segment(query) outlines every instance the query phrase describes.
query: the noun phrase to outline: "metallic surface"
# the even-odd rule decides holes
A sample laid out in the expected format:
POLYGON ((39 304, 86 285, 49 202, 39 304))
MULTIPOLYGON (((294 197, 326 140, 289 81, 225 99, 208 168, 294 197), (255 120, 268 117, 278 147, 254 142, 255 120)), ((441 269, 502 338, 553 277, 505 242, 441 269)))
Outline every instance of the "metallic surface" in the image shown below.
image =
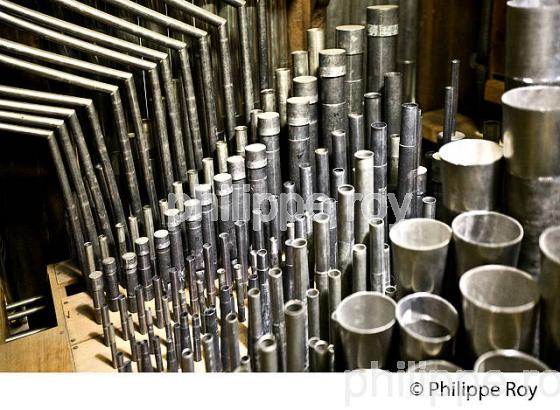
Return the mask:
POLYGON ((454 351, 455 338, 459 325, 459 317, 455 308, 443 298, 429 293, 419 292, 402 298, 398 303, 396 309, 396 318, 400 328, 400 359, 408 361, 417 361, 431 359, 441 359, 453 357, 454 351))
POLYGON ((370 369, 372 365, 382 368, 386 366, 394 328, 396 322, 395 315, 396 303, 388 297, 375 292, 357 292, 344 299, 339 305, 336 311, 336 319, 348 370, 360 368, 370 369), (370 315, 372 311, 378 312, 374 315, 370 315))
POLYGON ((534 347, 536 324, 540 294, 537 282, 528 274, 515 268, 501 265, 486 265, 469 270, 461 277, 459 285, 462 296, 462 306, 464 322, 469 348, 475 357, 491 350, 504 349, 515 349, 526 352, 531 352, 534 347))
POLYGON ((427 292, 441 294, 449 246, 452 234, 451 228, 442 222, 436 220, 419 218, 407 219, 394 225, 389 233, 393 258, 393 268, 395 273, 399 298, 415 292, 427 292))
POLYGON ((454 219, 451 225, 453 233, 455 256, 458 277, 470 269, 478 266, 494 264, 516 267, 523 237, 523 227, 514 219, 501 213, 486 211, 469 211, 461 214, 454 219))

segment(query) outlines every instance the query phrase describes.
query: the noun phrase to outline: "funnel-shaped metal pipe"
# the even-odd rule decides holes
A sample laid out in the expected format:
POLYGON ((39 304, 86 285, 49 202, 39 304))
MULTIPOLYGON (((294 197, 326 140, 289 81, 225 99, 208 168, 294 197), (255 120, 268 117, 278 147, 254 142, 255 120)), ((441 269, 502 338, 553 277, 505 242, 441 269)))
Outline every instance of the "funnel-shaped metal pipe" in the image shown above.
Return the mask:
POLYGON ((541 266, 541 271, 539 279, 542 296, 541 315, 541 331, 540 335, 541 351, 541 358, 552 367, 557 370, 560 370, 560 323, 558 319, 558 312, 560 312, 560 300, 558 297, 560 290, 560 226, 555 226, 544 231, 540 238, 541 266))
POLYGON ((536 282, 530 275, 518 269, 501 265, 486 265, 469 270, 461 277, 459 285, 463 301, 462 303, 465 329, 469 346, 475 357, 491 350, 502 349, 514 349, 522 351, 531 352, 534 345, 535 328, 540 291, 536 282))
POLYGON ((536 358, 520 351, 512 350, 497 350, 493 351, 490 351, 480 356, 475 363, 474 368, 474 372, 489 372, 494 371, 511 373, 510 372, 518 373, 523 372, 541 372, 550 370, 548 366, 536 358))
POLYGON ((393 255, 393 266, 397 283, 397 292, 399 299, 407 294, 420 291, 440 294, 442 289, 449 244, 452 232, 449 226, 439 221, 430 219, 416 218, 402 221, 393 226, 389 233, 393 255))
POLYGON ((456 309, 448 302, 439 296, 428 293, 419 292, 408 296, 400 300, 396 308, 396 316, 400 330, 400 351, 402 360, 412 360, 416 361, 428 359, 447 358, 452 357, 454 348, 454 340, 459 324, 459 318, 456 309))
POLYGON ((441 159, 442 170, 441 174, 443 187, 443 205, 452 215, 466 211, 475 210, 497 210, 501 185, 501 170, 503 154, 502 149, 499 145, 491 141, 467 139, 445 144, 439 151, 441 159))
POLYGON ((395 316, 396 303, 388 297, 377 292, 357 292, 344 299, 338 306, 336 314, 338 329, 348 369, 367 368, 374 366, 381 369, 386 365, 394 327, 396 321, 395 316))
POLYGON ((516 267, 523 236, 523 229, 520 223, 514 219, 501 213, 486 211, 471 211, 460 214, 452 221, 452 226, 457 268, 457 273, 459 277, 465 272, 473 267, 490 264, 506 265, 516 267))

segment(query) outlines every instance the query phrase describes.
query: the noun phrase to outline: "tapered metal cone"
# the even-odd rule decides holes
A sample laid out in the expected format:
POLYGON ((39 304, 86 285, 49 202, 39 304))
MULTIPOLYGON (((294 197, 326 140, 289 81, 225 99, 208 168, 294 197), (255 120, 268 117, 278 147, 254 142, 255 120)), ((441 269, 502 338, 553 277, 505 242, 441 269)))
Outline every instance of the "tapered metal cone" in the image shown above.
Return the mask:
POLYGON ((513 372, 536 371, 540 372, 550 370, 548 366, 534 357, 522 352, 515 350, 496 350, 494 351, 490 351, 480 356, 475 363, 474 368, 474 372, 488 372, 492 371, 507 372, 513 372))
POLYGON ((415 292, 427 292, 441 294, 447 258, 449 244, 452 232, 448 225, 440 221, 429 219, 417 218, 402 221, 393 226, 389 234, 393 256, 393 269, 396 278, 398 299, 415 292))
POLYGON ((382 368, 386 365, 394 329, 396 303, 388 297, 377 292, 364 292, 356 292, 344 299, 339 305, 336 311, 336 315, 341 342, 347 364, 347 369, 358 369, 382 368))
POLYGON ((488 211, 471 211, 460 214, 453 220, 452 225, 458 277, 471 268, 489 264, 497 264, 517 267, 520 248, 524 233, 523 228, 517 220, 500 213, 488 211))
POLYGON ((501 185, 503 150, 497 143, 485 140, 466 139, 445 144, 439 151, 441 159, 442 173, 443 205, 450 214, 449 220, 458 213, 473 210, 498 210, 501 185))
POLYGON ((547 229, 540 237, 541 263, 541 273, 539 279, 542 297, 541 314, 541 331, 540 335, 541 351, 541 358, 555 370, 560 370, 560 323, 559 319, 560 305, 560 299, 558 296, 560 293, 560 226, 556 226, 547 229))
POLYGON ((518 269, 502 265, 487 265, 468 270, 460 279, 459 286, 462 296, 462 302, 464 326, 471 351, 476 357, 490 350, 503 349, 514 349, 522 351, 531 352, 534 345, 537 310, 540 294, 537 283, 530 275, 518 269))
POLYGON ((408 367, 407 372, 411 373, 428 372, 455 372, 462 371, 463 369, 450 362, 443 360, 426 360, 412 365, 408 367))
POLYGON ((459 324, 458 314, 455 308, 443 298, 429 293, 419 292, 408 296, 400 300, 396 308, 396 317, 399 324, 400 334, 400 346, 401 360, 412 361, 418 361, 427 359, 448 358, 453 355, 455 337, 459 324))

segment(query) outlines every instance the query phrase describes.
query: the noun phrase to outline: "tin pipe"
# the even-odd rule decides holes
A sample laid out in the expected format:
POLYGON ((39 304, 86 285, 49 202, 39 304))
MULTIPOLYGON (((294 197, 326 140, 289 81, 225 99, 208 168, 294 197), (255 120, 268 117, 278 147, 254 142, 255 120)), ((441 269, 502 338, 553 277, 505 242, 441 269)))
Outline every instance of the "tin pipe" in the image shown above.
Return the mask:
POLYGON ((307 30, 307 42, 309 58, 309 76, 318 76, 319 62, 319 52, 325 49, 325 34, 322 28, 312 28, 307 30))
POLYGON ((397 72, 386 72, 384 75, 383 109, 385 122, 387 123, 387 135, 400 134, 401 120, 401 106, 403 102, 403 78, 401 73, 397 72))
POLYGON ((232 372, 239 366, 240 362, 239 338, 238 321, 237 315, 234 313, 229 313, 225 318, 225 327, 223 328, 226 336, 225 340, 227 344, 227 350, 229 355, 228 360, 229 371, 232 372))
POLYGON ((329 151, 325 148, 319 148, 314 151, 315 155, 316 171, 316 185, 318 192, 330 196, 330 192, 329 155, 329 151))
POLYGON ((315 271, 323 272, 327 271, 331 268, 330 264, 331 260, 330 255, 329 219, 329 216, 325 213, 320 213, 314 214, 313 219, 314 251, 315 249, 315 271))
POLYGON ((533 351, 535 339, 535 329, 537 313, 537 305, 541 296, 537 282, 528 274, 515 268, 498 265, 487 265, 472 269, 464 274, 460 279, 459 286, 463 300, 464 326, 470 351, 474 358, 490 350, 515 348, 525 352, 533 351), (497 316, 500 320, 496 321, 497 316))
POLYGON ((287 347, 287 372, 303 372, 306 367, 306 321, 307 321, 304 303, 299 300, 291 300, 285 304, 284 310, 286 325, 287 347))
POLYGON ((436 198, 431 196, 426 196, 422 198, 422 216, 423 218, 434 219, 436 218, 436 198))
POLYGON ((307 252, 307 240, 302 238, 298 238, 292 241, 294 264, 294 289, 293 298, 301 301, 305 301, 305 294, 309 286, 309 266, 307 252))
MULTIPOLYGON (((331 132, 332 154, 332 160, 333 168, 343 169, 346 174, 348 168, 347 161, 347 141, 346 132, 343 130, 334 130, 331 132)), ((336 193, 336 188, 332 190, 336 193)))
POLYGON ((342 296, 347 296, 352 288, 352 279, 351 275, 352 267, 352 249, 354 245, 354 195, 355 191, 353 186, 349 185, 343 185, 338 188, 337 226, 337 267, 341 272, 342 276, 341 280, 342 284, 342 296))
POLYGON ((269 71, 270 59, 269 42, 268 35, 269 31, 267 25, 267 17, 266 2, 259 0, 256 7, 257 11, 257 36, 258 52, 259 74, 259 85, 261 90, 269 88, 270 84, 270 75, 269 71))
POLYGON ((394 328, 396 303, 388 297, 375 292, 358 292, 348 297, 341 302, 336 311, 336 318, 339 329, 344 355, 348 369, 369 368, 373 362, 380 368, 385 368, 394 328), (371 315, 366 312, 379 312, 375 315, 371 315))
POLYGON ((336 27, 336 41, 337 47, 346 51, 346 69, 347 75, 345 79, 346 97, 349 113, 362 113, 362 100, 364 92, 363 72, 364 62, 364 36, 365 30, 364 26, 356 25, 345 25, 336 27))
POLYGON ((331 133, 335 130, 342 130, 346 132, 348 128, 348 107, 346 103, 345 85, 344 83, 346 76, 346 58, 345 51, 341 49, 326 49, 319 52, 319 73, 321 85, 320 88, 320 96, 322 115, 322 124, 321 124, 323 144, 329 151, 332 157, 332 148, 331 133))
POLYGON ((372 6, 367 8, 367 31, 368 39, 367 43, 368 51, 368 71, 367 92, 381 92, 385 73, 395 71, 397 40, 399 28, 398 19, 399 7, 394 5, 383 5, 379 6, 372 6))
POLYGON ((267 112, 275 112, 277 111, 276 102, 276 91, 273 89, 263 89, 260 93, 262 111, 267 112))
POLYGON ((540 254, 541 260, 541 271, 539 281, 540 288, 542 296, 541 310, 540 347, 541 358, 554 369, 560 369, 560 362, 558 358, 559 345, 557 336, 559 332, 557 321, 555 319, 555 313, 557 308, 558 302, 555 296, 557 291, 557 278, 560 271, 560 251, 559 247, 560 241, 560 230, 558 226, 554 226, 547 229, 542 233, 539 239, 540 254))
POLYGON ((455 337, 459 326, 459 317, 455 308, 443 298, 433 294, 420 292, 405 297, 398 302, 396 309, 396 319, 399 325, 400 333, 400 354, 403 360, 414 361, 450 358, 454 352, 455 337))
POLYGON ((171 248, 170 235, 167 230, 159 230, 154 233, 154 243, 156 251, 156 268, 158 276, 161 278, 164 288, 168 288, 167 287, 170 281, 169 276, 169 272, 172 266, 171 261, 171 248))
POLYGON ((235 282, 236 295, 237 309, 237 316, 240 322, 245 322, 246 318, 245 303, 246 285, 243 281, 242 265, 238 264, 234 264, 235 282))
POLYGON ((401 207, 406 206, 406 217, 411 217, 414 213, 412 202, 415 191, 414 187, 415 183, 417 166, 416 162, 417 138, 416 136, 417 132, 418 106, 414 103, 404 103, 402 106, 402 118, 401 133, 399 145, 399 161, 398 174, 397 199, 401 207), (407 207, 405 204, 411 202, 407 207))
POLYGON ((371 129, 371 124, 382 121, 382 111, 383 103, 382 94, 378 92, 367 92, 364 96, 364 104, 365 126, 365 149, 372 150, 371 143, 370 135, 371 129))
POLYGON ((253 369, 258 371, 258 358, 257 343, 259 339, 264 333, 261 302, 261 291, 257 288, 253 288, 248 291, 249 319, 248 334, 249 332, 248 349, 249 354, 252 359, 253 369))
MULTIPOLYGON (((203 323, 202 322, 200 313, 196 313, 192 315, 193 340, 192 338, 193 348, 192 350, 194 358, 194 361, 199 362, 202 360, 202 355, 201 336, 203 323)), ((183 372, 186 370, 183 368, 183 372)))
POLYGON ((278 353, 278 345, 276 339, 272 334, 266 334, 260 337, 256 345, 257 355, 259 362, 258 367, 260 372, 276 372, 280 371, 278 353))
POLYGON ((349 168, 347 174, 347 179, 351 182, 354 166, 355 168, 354 154, 358 151, 363 150, 365 145, 364 124, 364 114, 350 113, 348 117, 348 148, 347 152, 348 156, 347 162, 349 168))
POLYGON ((511 217, 496 212, 482 211, 472 211, 462 213, 453 220, 452 225, 457 272, 458 278, 465 272, 477 266, 496 264, 516 267, 524 232, 521 224, 511 217))
POLYGON ((258 115, 258 129, 259 141, 266 146, 267 168, 267 172, 268 192, 278 196, 281 192, 282 179, 281 172, 280 145, 280 135, 282 124, 282 118, 277 112, 265 112, 258 115))
POLYGON ((439 153, 442 161, 442 167, 443 205, 449 211, 451 216, 470 210, 496 210, 499 204, 500 178, 502 167, 503 149, 494 142, 482 140, 469 140, 465 139, 447 144, 441 148, 439 153), (471 185, 473 180, 481 181, 475 186, 471 185), (468 189, 468 193, 463 191, 468 189))
POLYGON ((288 147, 288 151, 289 169, 288 176, 291 181, 294 182, 296 191, 301 193, 300 177, 299 170, 299 165, 310 161, 310 154, 311 144, 309 124, 310 115, 309 100, 307 97, 292 97, 287 100, 288 147))
POLYGON ((284 305, 283 276, 282 269, 275 267, 269 270, 268 275, 268 279, 270 286, 270 299, 272 323, 272 332, 277 342, 278 365, 279 371, 284 371, 286 368, 286 334, 284 314, 283 309, 284 305))
POLYGON ((194 371, 194 367, 193 352, 191 349, 185 348, 181 353, 181 368, 183 373, 193 373, 194 371))
POLYGON ((300 188, 300 194, 305 204, 309 204, 312 199, 313 191, 313 180, 311 164, 308 162, 302 162, 299 166, 300 188))
POLYGON ((372 218, 369 223, 369 265, 371 289, 380 293, 384 293, 387 280, 387 270, 385 265, 384 246, 385 227, 383 219, 379 218, 372 218))
MULTIPOLYGON (((307 97, 309 100, 309 105, 308 109, 309 115, 309 152, 312 153, 319 147, 319 94, 318 81, 317 77, 307 76, 301 76, 299 77, 294 77, 293 82, 293 93, 294 97, 307 97)), ((315 168, 313 163, 313 173, 315 174, 315 168)))
POLYGON ((557 38, 558 30, 557 22, 560 18, 560 4, 554 1, 545 1, 533 2, 517 0, 507 2, 506 20, 508 29, 506 33, 506 44, 508 48, 513 48, 516 43, 522 39, 526 39, 522 46, 506 51, 506 89, 527 85, 559 83, 560 79, 560 65, 555 61, 551 61, 552 56, 558 55, 559 50, 557 42, 552 39, 557 38))
POLYGON ((352 248, 352 293, 360 292, 366 290, 367 276, 367 247, 362 244, 355 244, 352 248))
POLYGON ((292 60, 292 65, 294 74, 294 78, 301 76, 309 76, 309 55, 307 50, 298 50, 291 52, 292 60))
POLYGON ((291 92, 291 85, 292 81, 289 68, 276 68, 274 72, 275 74, 276 105, 280 118, 280 125, 281 129, 285 129, 287 122, 287 101, 290 96, 291 92))
POLYGON ((117 276, 117 266, 115 258, 110 257, 102 260, 102 270, 104 275, 105 285, 105 289, 108 305, 111 311, 116 312, 118 309, 119 286, 118 283, 119 280, 117 276))
POLYGON ((122 267, 124 271, 125 282, 127 295, 128 310, 133 313, 138 313, 137 301, 138 302, 135 294, 135 290, 138 284, 137 267, 137 256, 133 253, 129 252, 122 255, 122 267))
POLYGON ((355 153, 355 166, 354 181, 355 193, 363 195, 361 201, 356 201, 354 207, 355 235, 355 243, 365 243, 368 232, 368 222, 373 212, 374 196, 374 153, 367 150, 362 150, 355 153))
POLYGON ((320 307, 319 298, 320 294, 317 289, 312 288, 307 290, 306 295, 308 322, 308 337, 310 341, 313 337, 320 338, 320 307))
POLYGON ((404 220, 394 225, 389 234, 390 238, 394 265, 394 270, 397 274, 397 291, 400 298, 408 294, 421 291, 440 294, 442 290, 443 280, 447 258, 448 248, 452 232, 450 227, 444 223, 437 220, 418 218, 404 220))

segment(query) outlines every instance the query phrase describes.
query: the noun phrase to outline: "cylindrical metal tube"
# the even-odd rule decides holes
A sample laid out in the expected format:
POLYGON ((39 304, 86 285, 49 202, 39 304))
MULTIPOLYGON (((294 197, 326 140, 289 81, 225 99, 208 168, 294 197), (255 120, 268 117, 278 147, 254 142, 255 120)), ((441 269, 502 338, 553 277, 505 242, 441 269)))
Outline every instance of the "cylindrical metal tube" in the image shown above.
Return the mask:
POLYGON ((306 97, 292 97, 287 100, 287 104, 288 142, 288 158, 289 162, 288 171, 288 179, 295 183, 296 192, 301 192, 299 169, 300 164, 310 162, 310 150, 311 146, 309 132, 309 99, 306 97))
POLYGON ((253 370, 258 370, 258 353, 256 349, 256 344, 260 337, 264 334, 263 327, 261 300, 261 294, 259 288, 253 288, 248 291, 249 319, 248 334, 249 332, 248 343, 248 350, 249 354, 252 358, 253 370))
POLYGON ((214 343, 214 334, 207 333, 202 336, 202 344, 204 357, 205 367, 207 373, 214 373, 220 371, 217 364, 219 360, 215 355, 214 343))
POLYGON ((423 218, 434 219, 436 218, 436 198, 431 196, 426 196, 422 198, 422 216, 423 218))
POLYGON ((308 289, 306 293, 308 321, 308 338, 310 339, 314 337, 320 338, 320 310, 319 297, 320 295, 318 289, 308 289))
POLYGON ((506 27, 506 52, 505 63, 506 89, 524 85, 560 83, 560 62, 554 57, 560 54, 560 46, 556 40, 560 34, 558 22, 560 21, 560 4, 555 1, 537 1, 516 0, 507 2, 506 27))
POLYGON ((316 172, 316 180, 315 185, 317 188, 318 193, 322 193, 330 197, 330 177, 329 168, 330 170, 329 161, 329 151, 325 148, 319 148, 314 151, 315 156, 316 172))
POLYGON ((443 205, 449 213, 450 218, 462 212, 473 210, 498 210, 501 185, 500 180, 502 169, 503 150, 499 145, 491 141, 481 140, 464 139, 446 144, 439 151, 441 159, 442 170, 443 205), (479 181, 475 187, 472 183, 473 180, 479 181))
POLYGON ((325 49, 320 52, 319 57, 320 61, 319 74, 321 81, 321 85, 320 89, 321 97, 322 122, 321 126, 322 134, 322 146, 326 147, 332 156, 332 148, 331 133, 335 130, 342 130, 346 132, 348 128, 348 107, 346 102, 345 85, 344 81, 346 74, 346 58, 345 51, 341 49, 325 49))
POLYGON ((330 264, 331 260, 330 253, 329 220, 329 216, 325 213, 320 213, 314 214, 313 219, 314 251, 315 249, 315 270, 320 272, 327 271, 331 268, 330 264))
POLYGON ((371 289, 378 292, 383 293, 386 281, 387 272, 385 267, 384 246, 385 228, 383 219, 379 218, 371 218, 369 225, 369 265, 371 289))
POLYGON ((354 195, 355 191, 353 186, 349 185, 343 185, 338 188, 337 226, 337 268, 341 271, 342 293, 343 297, 347 296, 350 292, 352 288, 352 278, 351 274, 352 268, 352 249, 354 245, 354 195))
POLYGON ((353 171, 355 164, 355 159, 354 154, 358 151, 364 149, 365 141, 364 115, 362 114, 350 113, 348 117, 348 147, 347 152, 348 156, 347 163, 348 165, 347 180, 352 182, 353 171))
POLYGON ((276 267, 269 270, 268 275, 268 279, 270 287, 270 299, 272 323, 272 332, 277 342, 278 361, 279 371, 284 371, 286 366, 286 332, 283 308, 284 304, 283 279, 282 270, 276 267))
POLYGON ((352 293, 354 293, 366 290, 367 278, 367 247, 363 244, 355 244, 352 249, 352 293))
POLYGON ((381 5, 377 6, 367 7, 368 65, 367 92, 381 92, 385 73, 395 71, 397 39, 399 27, 398 20, 398 6, 392 5, 381 5))
POLYGON ((137 302, 135 294, 135 289, 138 284, 137 267, 137 259, 135 253, 125 253, 122 257, 122 261, 126 286, 127 294, 128 310, 133 313, 137 312, 137 302))
POLYGON ((309 76, 309 65, 308 50, 298 50, 291 53, 292 59, 292 64, 294 75, 294 77, 305 76, 309 76))
POLYGON ((459 317, 455 308, 443 298, 433 294, 419 292, 401 299, 396 308, 396 317, 400 330, 400 354, 403 360, 415 361, 450 358, 454 352, 455 337, 459 326, 459 317))
POLYGON ((223 331, 226 335, 224 340, 227 345, 227 350, 229 357, 228 359, 229 371, 233 372, 240 364, 239 336, 238 323, 238 319, 236 313, 229 313, 225 318, 225 326, 223 331))
POLYGON ((302 238, 294 239, 291 244, 293 249, 294 267, 294 289, 293 298, 301 301, 305 301, 306 295, 305 297, 306 292, 309 287, 309 268, 308 257, 307 240, 302 238))
POLYGON ((306 313, 304 303, 300 300, 291 300, 285 304, 284 311, 286 324, 287 346, 287 372, 301 372, 305 371, 306 363, 306 320, 306 313))
MULTIPOLYGON (((345 130, 335 130, 331 132, 332 152, 332 162, 333 168, 343 169, 346 173, 348 171, 347 156, 347 138, 345 130)), ((333 189, 333 193, 337 191, 333 189)))
POLYGON ((402 114, 401 133, 399 145, 399 160, 398 173, 397 200, 401 207, 405 207, 406 211, 406 216, 410 217, 414 215, 414 210, 412 205, 415 194, 416 172, 418 166, 416 153, 418 141, 417 137, 418 105, 414 103, 404 103, 402 106, 402 114))
POLYGON ((364 92, 363 70, 364 64, 364 36, 365 30, 364 26, 358 25, 345 25, 336 27, 337 47, 346 51, 346 76, 345 81, 346 95, 349 113, 363 113, 362 100, 364 92))
POLYGON ((307 30, 307 42, 309 57, 309 74, 312 76, 317 76, 319 67, 319 52, 325 48, 325 34, 322 28, 312 28, 307 30))
POLYGON ((471 211, 462 213, 453 220, 452 224, 456 265, 458 278, 466 271, 478 266, 497 264, 516 267, 523 237, 523 229, 519 222, 508 216, 496 212, 482 211, 471 211))
POLYGON ((117 268, 116 259, 112 257, 108 257, 102 261, 102 267, 104 278, 105 283, 105 287, 104 287, 109 308, 111 311, 116 312, 118 309, 117 299, 120 293, 119 288, 119 281, 117 275, 117 268))
POLYGON ((512 349, 501 349, 487 352, 480 356, 476 361, 473 367, 475 372, 499 372, 503 373, 536 372, 543 372, 551 370, 547 365, 534 357, 528 354, 512 349))
POLYGON ((338 327, 346 365, 348 369, 369 368, 373 362, 380 368, 385 368, 391 344, 395 322, 395 311, 396 303, 388 297, 375 292, 359 292, 345 298, 339 305, 336 311, 336 322, 338 327), (374 316, 370 312, 377 312, 374 316))
POLYGON ((260 372, 278 372, 280 368, 279 369, 278 354, 278 345, 276 339, 272 334, 266 334, 259 338, 256 345, 257 355, 259 361, 258 368, 260 372))
POLYGON ((354 210, 355 232, 355 243, 365 243, 369 228, 368 225, 369 220, 373 214, 374 196, 374 153, 367 150, 362 150, 355 153, 355 168, 354 181, 355 193, 361 195, 361 200, 355 202, 354 210))
POLYGON ((193 353, 191 349, 187 348, 181 352, 181 368, 183 373, 188 373, 186 372, 193 373, 194 371, 194 366, 193 353))
POLYGON ((267 170, 267 175, 268 191, 275 195, 281 194, 282 184, 280 148, 281 116, 276 112, 264 112, 258 116, 258 129, 259 141, 266 146, 267 170))
POLYGON ((290 71, 288 68, 278 68, 275 70, 276 90, 276 98, 277 102, 276 104, 277 108, 280 118, 280 126, 283 130, 286 125, 287 121, 287 111, 286 102, 290 95, 291 86, 291 82, 290 71))
POLYGON ((557 296, 558 288, 558 278, 560 274, 560 226, 554 226, 549 228, 542 233, 539 240, 541 259, 541 272, 539 280, 540 288, 542 296, 541 311, 541 327, 540 340, 541 348, 540 350, 542 359, 556 370, 560 369, 560 362, 558 353, 560 350, 559 336, 560 332, 555 312, 558 312, 558 300, 557 296))
POLYGON ((371 146, 374 153, 374 191, 378 196, 374 203, 374 212, 376 216, 384 218, 384 219, 387 224, 387 182, 388 168, 387 164, 388 152, 388 137, 387 133, 388 125, 382 122, 371 123, 370 135, 371 139, 371 146))
MULTIPOLYGON (((317 77, 309 76, 301 76, 293 78, 293 91, 294 97, 307 97, 309 100, 309 150, 311 156, 319 146, 319 96, 318 81, 317 77)), ((313 170, 315 174, 315 167, 312 162, 313 170)))
POLYGON ((401 120, 401 106, 403 102, 403 82, 401 73, 397 72, 386 72, 384 75, 384 87, 383 100, 384 108, 383 106, 384 117, 387 127, 387 135, 400 134, 401 120))
POLYGON ((419 218, 407 219, 394 225, 389 234, 391 242, 394 270, 396 272, 397 288, 399 299, 407 294, 417 292, 429 292, 441 295, 449 245, 452 231, 450 227, 444 223, 436 220, 419 218), (424 232, 430 232, 429 237, 424 232))
POLYGON ((537 283, 529 274, 515 268, 498 265, 487 265, 472 269, 464 274, 460 279, 459 286, 463 299, 463 308, 464 326, 469 347, 472 357, 477 357, 490 350, 515 348, 525 352, 532 352, 534 347, 537 315, 537 305, 540 298, 540 291, 537 283))

